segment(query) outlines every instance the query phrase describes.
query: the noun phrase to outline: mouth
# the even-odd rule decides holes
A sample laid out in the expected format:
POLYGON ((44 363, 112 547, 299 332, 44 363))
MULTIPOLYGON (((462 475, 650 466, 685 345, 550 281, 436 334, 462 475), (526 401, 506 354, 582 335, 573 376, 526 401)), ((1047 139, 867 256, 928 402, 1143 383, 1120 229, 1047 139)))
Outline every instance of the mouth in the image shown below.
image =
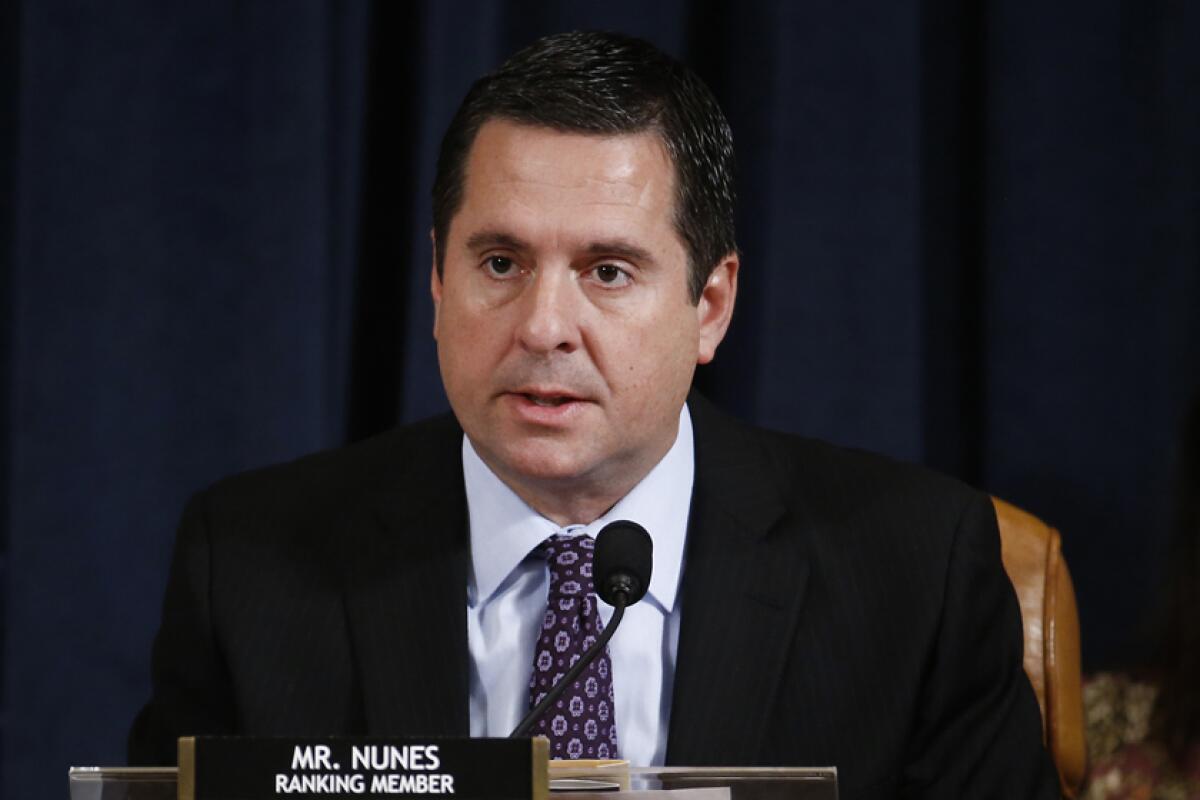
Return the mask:
POLYGON ((552 386, 521 386, 510 390, 507 395, 516 402, 518 407, 524 409, 523 413, 536 420, 555 419, 583 405, 588 399, 568 389, 552 386))
POLYGON ((558 407, 578 400, 578 398, 566 395, 546 394, 540 394, 523 392, 518 394, 522 397, 535 405, 542 407, 558 407))

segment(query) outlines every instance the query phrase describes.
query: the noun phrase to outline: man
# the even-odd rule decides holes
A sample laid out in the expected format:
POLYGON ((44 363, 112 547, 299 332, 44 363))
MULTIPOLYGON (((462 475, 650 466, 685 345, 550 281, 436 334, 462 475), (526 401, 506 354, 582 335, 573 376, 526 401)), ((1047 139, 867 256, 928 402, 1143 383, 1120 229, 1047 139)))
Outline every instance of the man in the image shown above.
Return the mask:
POLYGON ((605 656, 539 726, 563 757, 617 755, 637 763, 837 765, 843 797, 1054 797, 1057 782, 1041 743, 1038 710, 1022 670, 1019 610, 1000 564, 996 523, 987 498, 952 481, 883 459, 740 426, 689 393, 695 366, 713 359, 735 304, 739 265, 733 234, 732 145, 728 127, 710 92, 686 68, 642 42, 612 35, 575 33, 542 39, 472 87, 443 141, 434 190, 433 328, 452 416, 388 433, 365 443, 225 481, 196 497, 184 514, 154 658, 154 695, 130 733, 131 761, 171 761, 176 736, 196 733, 505 735, 608 619, 587 593, 591 536, 612 519, 633 518, 652 532, 655 573, 646 599, 632 608, 605 656))

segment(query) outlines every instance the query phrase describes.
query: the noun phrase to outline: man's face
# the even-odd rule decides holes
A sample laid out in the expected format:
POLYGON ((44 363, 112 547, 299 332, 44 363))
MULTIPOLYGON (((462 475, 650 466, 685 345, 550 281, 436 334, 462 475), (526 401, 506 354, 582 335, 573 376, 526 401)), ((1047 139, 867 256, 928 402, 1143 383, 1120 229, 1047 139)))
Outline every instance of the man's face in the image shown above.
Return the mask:
POLYGON ((671 446, 696 364, 709 362, 726 329, 735 294, 737 262, 732 254, 714 273, 698 306, 690 303, 687 287, 687 252, 674 227, 674 169, 656 133, 592 137, 492 119, 481 128, 468 157, 462 205, 450 225, 444 245, 443 276, 431 276, 441 376, 453 410, 481 458, 519 494, 531 485, 539 491, 602 491, 608 484, 624 493, 651 469, 671 446))

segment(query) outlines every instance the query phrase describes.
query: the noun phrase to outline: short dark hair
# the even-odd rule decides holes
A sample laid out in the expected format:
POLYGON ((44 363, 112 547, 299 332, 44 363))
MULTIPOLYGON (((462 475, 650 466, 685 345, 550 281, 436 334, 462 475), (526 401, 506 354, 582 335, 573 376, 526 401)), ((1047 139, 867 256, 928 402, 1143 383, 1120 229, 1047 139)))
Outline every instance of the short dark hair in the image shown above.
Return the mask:
POLYGON ((543 37, 514 55, 497 70, 475 81, 443 136, 432 193, 435 257, 440 276, 450 222, 461 206, 466 159, 480 129, 488 120, 501 119, 568 132, 614 136, 652 130, 660 136, 676 171, 675 224, 689 256, 689 292, 696 303, 711 272, 724 256, 736 251, 734 231, 734 157, 731 130, 712 92, 690 69, 644 40, 612 33, 572 32, 543 37))

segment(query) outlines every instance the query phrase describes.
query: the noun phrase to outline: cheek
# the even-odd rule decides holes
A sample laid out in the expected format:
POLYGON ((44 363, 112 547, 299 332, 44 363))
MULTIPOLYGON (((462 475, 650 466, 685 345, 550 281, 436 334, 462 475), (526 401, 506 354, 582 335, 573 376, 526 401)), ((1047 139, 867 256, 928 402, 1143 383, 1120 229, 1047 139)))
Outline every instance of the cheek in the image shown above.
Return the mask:
POLYGON ((438 317, 440 338, 445 340, 453 349, 469 348, 472 340, 477 339, 483 326, 482 316, 469 296, 466 296, 461 287, 456 291, 446 291, 440 305, 438 317))
POLYGON ((673 404, 687 393, 696 364, 698 337, 693 327, 689 327, 683 318, 645 330, 614 355, 617 361, 614 374, 618 376, 625 391, 638 398, 638 402, 673 404))
POLYGON ((444 381, 449 389, 453 390, 469 385, 480 368, 480 337, 473 327, 466 324, 467 320, 458 318, 443 311, 439 327, 439 336, 437 342, 438 357, 444 381))
POLYGON ((447 389, 465 397, 489 393, 493 377, 506 357, 511 336, 507 333, 510 329, 502 315, 491 313, 478 313, 472 308, 443 302, 441 311, 437 349, 443 380, 447 389))

